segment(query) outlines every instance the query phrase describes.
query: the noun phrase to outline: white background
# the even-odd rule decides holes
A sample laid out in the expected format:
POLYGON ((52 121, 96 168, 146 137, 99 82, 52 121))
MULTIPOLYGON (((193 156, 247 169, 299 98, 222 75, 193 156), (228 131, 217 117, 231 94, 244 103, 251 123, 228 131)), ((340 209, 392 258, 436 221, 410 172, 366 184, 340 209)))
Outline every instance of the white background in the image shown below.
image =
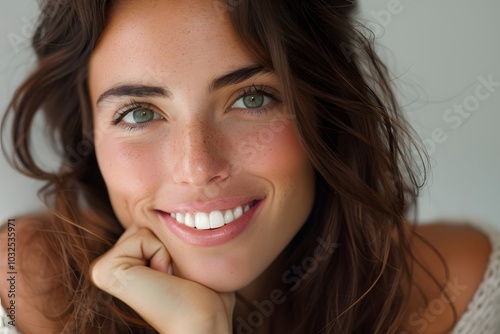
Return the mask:
MULTIPOLYGON (((397 83, 400 102, 407 116, 428 147, 432 164, 432 172, 419 203, 419 215, 425 220, 442 217, 479 219, 500 228, 500 136, 498 128, 500 124, 500 0, 479 0, 475 1, 457 0, 365 0, 360 2, 359 14, 360 20, 370 27, 378 37, 380 53, 386 61, 397 83), (499 83, 491 92, 481 87, 481 77, 499 83), (461 106, 464 110, 464 117, 452 110, 461 106), (446 122, 444 115, 455 118, 446 122), (478 88, 482 99, 475 97, 478 88)), ((0 106, 3 113, 8 100, 33 60, 26 37, 33 31, 31 23, 37 12, 37 5, 35 0, 16 0, 1 4, 0 19, 0 106)), ((43 207, 35 192, 41 184, 25 178, 10 168, 2 155, 0 159, 0 222, 43 207)), ((45 156, 49 152, 42 149, 38 155, 45 156)))

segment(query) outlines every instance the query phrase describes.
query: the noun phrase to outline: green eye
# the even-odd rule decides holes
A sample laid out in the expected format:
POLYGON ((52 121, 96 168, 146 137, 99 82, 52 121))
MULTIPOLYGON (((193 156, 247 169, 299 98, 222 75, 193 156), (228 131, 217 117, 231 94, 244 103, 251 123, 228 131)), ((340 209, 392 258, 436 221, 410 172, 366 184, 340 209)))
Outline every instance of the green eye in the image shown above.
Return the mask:
POLYGON ((244 105, 248 108, 257 108, 261 107, 264 103, 264 96, 255 94, 251 95, 250 95, 243 97, 243 101, 244 105))
POLYGON ((154 119, 154 114, 152 111, 148 110, 138 110, 133 112, 133 118, 136 123, 142 123, 150 121, 153 119, 154 119))
POLYGON ((127 123, 136 124, 146 123, 156 119, 158 119, 162 118, 162 117, 153 111, 148 109, 137 109, 130 112, 124 117, 123 116, 123 121, 127 123))
POLYGON ((271 100, 268 96, 267 96, 263 94, 250 94, 242 97, 236 101, 232 107, 234 108, 249 109, 261 108, 262 107, 272 101, 271 100))

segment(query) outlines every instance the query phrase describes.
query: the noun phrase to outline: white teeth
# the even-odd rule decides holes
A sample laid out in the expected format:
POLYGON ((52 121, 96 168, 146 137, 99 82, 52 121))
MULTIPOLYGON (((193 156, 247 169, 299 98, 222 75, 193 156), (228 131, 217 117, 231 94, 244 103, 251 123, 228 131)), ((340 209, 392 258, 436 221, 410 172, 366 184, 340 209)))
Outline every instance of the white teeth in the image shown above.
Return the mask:
POLYGON ((180 223, 185 225, 191 227, 202 230, 212 229, 221 227, 225 224, 228 224, 241 217, 245 213, 251 209, 251 205, 247 204, 243 209, 242 205, 237 207, 232 210, 229 209, 224 212, 218 211, 220 210, 215 210, 209 213, 199 212, 195 214, 187 213, 186 214, 180 213, 171 213, 170 215, 180 223))
MULTIPOLYGON (((187 213, 185 216, 185 225, 191 227, 195 228, 195 221, 193 217, 190 213, 187 213)), ((176 214, 179 215, 183 215, 181 214, 176 214)), ((178 221, 180 222, 179 219, 178 221)))
POLYGON ((243 212, 243 210, 240 205, 239 207, 235 208, 233 212, 235 219, 237 219, 242 216, 243 212))
POLYGON ((177 213, 175 216, 176 220, 181 223, 184 223, 185 219, 185 216, 183 214, 177 213))
POLYGON ((224 218, 225 224, 229 224, 230 222, 234 221, 234 216, 232 210, 226 210, 225 215, 224 213, 224 218))
POLYGON ((217 228, 223 226, 225 223, 224 218, 221 212, 219 211, 214 211, 212 212, 211 212, 209 217, 210 223, 210 228, 217 228))
POLYGON ((195 218, 195 224, 196 228, 201 230, 210 229, 210 222, 209 217, 206 213, 202 212, 197 212, 195 218))

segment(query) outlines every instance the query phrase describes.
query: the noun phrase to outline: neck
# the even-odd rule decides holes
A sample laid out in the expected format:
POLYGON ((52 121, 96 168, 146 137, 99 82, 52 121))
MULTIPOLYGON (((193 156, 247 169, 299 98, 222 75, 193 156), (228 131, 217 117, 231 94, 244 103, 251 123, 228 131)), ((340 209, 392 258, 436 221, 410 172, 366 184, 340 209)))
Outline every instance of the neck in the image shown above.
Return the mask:
POLYGON ((238 297, 234 312, 234 325, 238 332, 247 332, 255 334, 264 333, 271 333, 272 327, 272 323, 276 323, 279 314, 283 313, 283 303, 285 299, 285 289, 284 284, 281 280, 286 257, 283 252, 257 279, 247 286, 237 292, 238 297))

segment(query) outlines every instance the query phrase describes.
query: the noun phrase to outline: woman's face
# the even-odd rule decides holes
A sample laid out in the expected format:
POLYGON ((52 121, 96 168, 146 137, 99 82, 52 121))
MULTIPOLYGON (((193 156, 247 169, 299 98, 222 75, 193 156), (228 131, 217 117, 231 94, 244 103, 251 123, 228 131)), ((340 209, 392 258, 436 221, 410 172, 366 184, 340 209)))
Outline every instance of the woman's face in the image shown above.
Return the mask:
POLYGON ((224 8, 214 1, 189 0, 185 1, 127 1, 114 8, 102 37, 91 59, 89 71, 89 86, 93 110, 96 155, 115 213, 125 228, 134 225, 150 229, 166 246, 172 257, 174 274, 200 283, 219 291, 236 291, 248 285, 258 277, 281 252, 305 222, 311 210, 314 194, 314 179, 312 170, 293 125, 293 120, 281 102, 280 83, 276 75, 261 68, 234 33, 224 8))

